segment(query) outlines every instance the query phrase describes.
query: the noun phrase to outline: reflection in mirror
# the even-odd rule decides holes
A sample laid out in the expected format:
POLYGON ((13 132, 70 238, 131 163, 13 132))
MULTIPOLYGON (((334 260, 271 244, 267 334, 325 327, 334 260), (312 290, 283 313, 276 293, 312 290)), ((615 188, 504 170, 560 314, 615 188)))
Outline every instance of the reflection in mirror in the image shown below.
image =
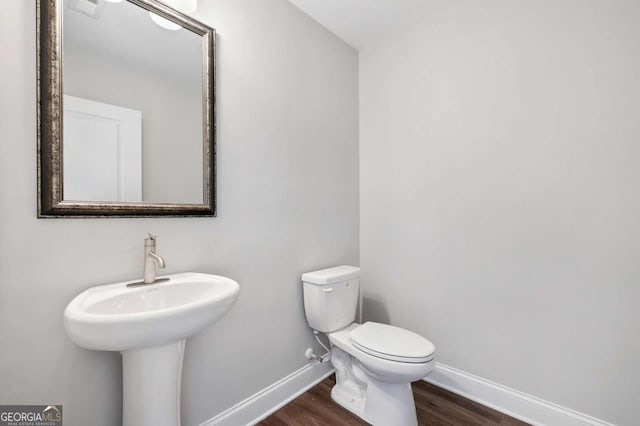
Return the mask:
POLYGON ((64 111, 64 133, 65 148, 63 154, 63 168, 64 196, 66 200, 107 201, 142 201, 142 115, 140 111, 68 95, 63 96, 64 111))
POLYGON ((63 200, 203 203, 202 94, 202 42, 200 36, 175 24, 178 30, 168 30, 152 20, 148 11, 128 2, 100 2, 98 8, 83 7, 88 0, 64 0, 63 56, 64 60, 63 86, 64 90, 63 159, 64 181, 63 200))
MULTIPOLYGON (((91 216, 215 216, 215 119, 214 30, 156 0, 37 0, 38 34, 39 164, 38 173, 38 217, 91 216)), ((197 0, 181 0, 179 4, 183 12, 192 12, 197 0)))

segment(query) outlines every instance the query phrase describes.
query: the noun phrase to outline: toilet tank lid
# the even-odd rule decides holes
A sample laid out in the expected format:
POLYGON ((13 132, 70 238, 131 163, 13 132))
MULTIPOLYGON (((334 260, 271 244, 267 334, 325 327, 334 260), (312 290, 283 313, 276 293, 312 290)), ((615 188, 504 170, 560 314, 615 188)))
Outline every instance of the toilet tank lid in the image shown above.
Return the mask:
POLYGON ((343 265, 330 268, 304 273, 302 275, 302 281, 304 282, 321 285, 332 284, 339 282, 346 281, 358 277, 360 272, 360 268, 352 266, 343 265))

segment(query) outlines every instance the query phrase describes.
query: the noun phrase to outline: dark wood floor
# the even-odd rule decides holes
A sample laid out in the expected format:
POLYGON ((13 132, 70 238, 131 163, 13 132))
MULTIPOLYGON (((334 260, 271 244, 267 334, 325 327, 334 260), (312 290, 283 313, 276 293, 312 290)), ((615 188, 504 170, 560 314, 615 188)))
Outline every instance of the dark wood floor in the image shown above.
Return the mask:
MULTIPOLYGON (((444 426, 500 425, 505 426, 522 426, 527 424, 423 381, 412 384, 416 406, 419 425, 444 426)), ((290 426, 294 425, 307 426, 339 426, 364 425, 368 424, 331 400, 330 393, 331 389, 335 383, 335 376, 332 375, 258 424, 262 426, 290 426)))

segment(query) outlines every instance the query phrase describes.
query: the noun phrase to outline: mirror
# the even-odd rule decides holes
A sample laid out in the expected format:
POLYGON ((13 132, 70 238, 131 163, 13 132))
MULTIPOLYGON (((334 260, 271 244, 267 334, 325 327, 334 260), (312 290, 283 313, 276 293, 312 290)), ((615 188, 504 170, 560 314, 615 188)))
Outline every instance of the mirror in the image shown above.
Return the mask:
POLYGON ((214 30, 155 0, 38 0, 39 153, 39 217, 100 216, 215 216, 215 167, 214 30))

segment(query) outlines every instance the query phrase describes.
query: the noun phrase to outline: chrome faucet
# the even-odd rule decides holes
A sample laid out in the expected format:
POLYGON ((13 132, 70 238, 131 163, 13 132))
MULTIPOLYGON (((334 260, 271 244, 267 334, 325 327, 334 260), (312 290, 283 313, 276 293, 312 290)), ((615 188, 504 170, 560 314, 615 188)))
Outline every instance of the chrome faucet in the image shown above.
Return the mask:
POLYGON ((148 284, 154 283, 156 280, 155 276, 156 272, 156 267, 161 268, 165 268, 165 262, 163 258, 155 253, 156 249, 156 235, 149 233, 149 235, 145 240, 144 251, 144 274, 143 283, 148 284))

